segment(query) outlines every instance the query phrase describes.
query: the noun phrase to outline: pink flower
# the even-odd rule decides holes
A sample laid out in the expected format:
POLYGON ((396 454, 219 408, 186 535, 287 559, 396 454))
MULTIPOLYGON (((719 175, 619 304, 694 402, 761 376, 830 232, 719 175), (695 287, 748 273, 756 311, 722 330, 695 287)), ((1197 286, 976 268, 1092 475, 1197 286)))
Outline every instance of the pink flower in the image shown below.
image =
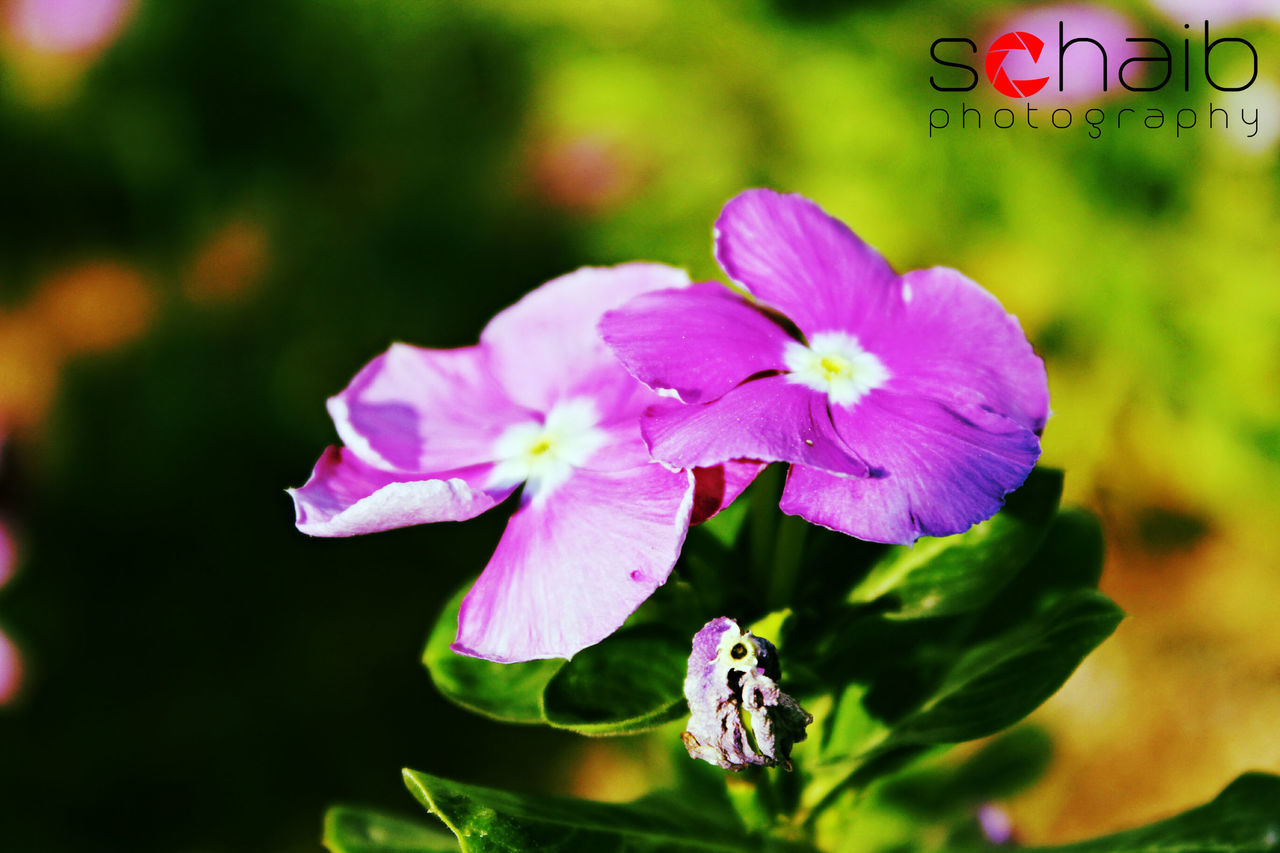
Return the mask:
MULTIPOLYGON (((8 704, 17 693, 21 680, 21 662, 18 649, 9 638, 0 631, 0 705, 8 704)), ((0 586, 4 585, 12 576, 16 560, 16 551, 12 535, 4 524, 0 522, 0 586)))
POLYGON ((998 805, 988 803, 979 807, 977 814, 980 827, 985 838, 992 843, 998 845, 1007 844, 1013 840, 1014 834, 1012 819, 1007 811, 998 805))
POLYGON ((1153 5, 1166 14, 1173 23, 1190 23, 1194 26, 1207 17, 1214 24, 1224 25, 1244 20, 1269 18, 1280 21, 1280 3, 1275 0, 1218 0, 1210 5, 1202 0, 1153 0, 1153 5))
POLYGON ((21 660, 18 649, 6 635, 0 632, 0 705, 6 704, 13 700, 17 694, 22 680, 22 669, 21 660))
POLYGON ((715 282, 647 293, 604 317, 600 331, 624 365, 652 389, 677 394, 686 405, 666 400, 646 414, 642 431, 655 459, 689 469, 741 458, 791 463, 781 510, 867 540, 896 543, 959 532, 997 512, 1006 493, 1021 485, 1041 453, 1037 434, 1049 414, 1045 366, 1033 352, 1016 320, 985 290, 953 269, 935 268, 900 275, 845 226, 802 197, 752 189, 729 201, 716 225, 716 256, 729 277, 759 301, 748 300, 715 282))
MULTIPOLYGON (((345 536, 428 522, 469 519, 497 505, 523 485, 520 501, 491 559, 461 606, 455 652, 505 662, 569 656, 609 635, 668 577, 683 544, 694 501, 694 475, 653 462, 640 435, 640 413, 661 398, 630 377, 599 339, 595 327, 601 314, 646 291, 687 286, 684 272, 657 264, 631 264, 612 268, 585 268, 547 283, 495 317, 482 332, 479 345, 451 350, 432 350, 397 344, 366 366, 328 405, 344 447, 326 449, 307 484, 293 492, 299 530, 315 536, 345 536)), ((702 512, 709 516, 745 486, 739 477, 731 480, 702 512)))
POLYGON ((0 587, 4 586, 12 577, 16 563, 17 553, 13 536, 4 522, 0 520, 0 587))
MULTIPOLYGON (((1120 65, 1131 57, 1151 54, 1125 39, 1139 35, 1131 21, 1122 14, 1100 6, 1081 4, 1062 4, 1016 9, 996 24, 986 45, 979 45, 982 51, 1005 32, 1028 32, 1040 38, 1044 45, 1037 61, 1025 50, 1010 51, 1004 59, 1002 69, 1012 79, 1029 80, 1047 77, 1049 82, 1031 99, 1036 103, 1042 102, 1067 104, 1087 102, 1125 92, 1118 79, 1120 65), (1106 79, 1107 91, 1103 91, 1103 54, 1096 45, 1081 41, 1066 47, 1061 57, 1062 69, 1061 92, 1059 77, 1059 24, 1062 28, 1062 45, 1078 38, 1094 39, 1106 50, 1106 79)), ((1126 70, 1126 80, 1132 85, 1151 85, 1144 81, 1142 71, 1148 64, 1136 63, 1126 70)))
POLYGON ((103 46, 115 37, 123 25, 131 4, 131 0, 14 0, 7 13, 9 29, 15 37, 36 50, 54 53, 68 53, 87 50, 103 46))

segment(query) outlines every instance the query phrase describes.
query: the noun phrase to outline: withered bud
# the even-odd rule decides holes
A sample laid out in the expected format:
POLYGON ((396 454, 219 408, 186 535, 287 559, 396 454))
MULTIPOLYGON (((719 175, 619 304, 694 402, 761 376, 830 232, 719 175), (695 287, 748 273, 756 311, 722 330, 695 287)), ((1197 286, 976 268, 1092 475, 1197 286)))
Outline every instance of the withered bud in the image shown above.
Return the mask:
POLYGON ((735 771, 751 766, 781 766, 791 769, 790 754, 793 744, 803 740, 813 718, 777 686, 781 676, 777 651, 773 644, 742 629, 734 620, 722 616, 707 623, 694 637, 684 690, 692 715, 682 739, 690 756, 735 771))

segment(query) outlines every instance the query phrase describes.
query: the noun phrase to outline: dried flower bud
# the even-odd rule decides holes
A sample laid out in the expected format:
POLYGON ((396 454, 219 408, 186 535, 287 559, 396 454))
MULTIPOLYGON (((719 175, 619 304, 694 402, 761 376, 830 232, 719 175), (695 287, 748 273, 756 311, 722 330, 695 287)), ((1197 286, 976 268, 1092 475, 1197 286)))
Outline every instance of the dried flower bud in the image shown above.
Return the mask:
POLYGON ((682 739, 690 756, 736 771, 753 765, 790 767, 791 745, 806 738, 805 728, 814 719, 776 685, 781 675, 776 648, 766 639, 755 637, 732 620, 721 616, 709 622, 695 635, 684 690, 692 715, 682 739))

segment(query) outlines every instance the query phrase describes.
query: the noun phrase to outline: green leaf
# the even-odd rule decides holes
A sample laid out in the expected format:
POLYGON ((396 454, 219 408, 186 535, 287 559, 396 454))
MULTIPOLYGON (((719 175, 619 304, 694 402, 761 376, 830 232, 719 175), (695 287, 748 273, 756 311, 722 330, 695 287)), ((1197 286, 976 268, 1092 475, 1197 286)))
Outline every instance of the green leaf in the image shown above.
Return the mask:
POLYGON ((1104 552, 1103 535, 1099 521, 1086 510, 1073 508, 1058 512, 1036 554, 1019 573, 986 607, 982 615, 981 629, 988 634, 1006 629, 1042 603, 1068 590, 1096 587, 1102 571, 1104 552))
POLYGON ((1100 592, 1079 588, 1062 596, 1045 610, 1019 626, 965 651, 952 665, 936 691, 917 710, 895 724, 883 748, 964 741, 992 734, 1017 722, 1049 698, 1063 684, 1087 654, 1112 633, 1123 617, 1123 612, 1100 592))
POLYGON ((332 853, 458 853, 458 843, 453 836, 436 828, 429 828, 418 823, 373 812, 348 807, 338 806, 329 809, 325 816, 323 844, 332 853))
POLYGON ((643 624, 625 628, 602 642, 580 652, 550 679, 543 696, 544 718, 553 726, 589 735, 620 735, 644 731, 687 714, 683 691, 683 681, 690 651, 689 639, 661 625, 643 624))
POLYGON ((711 612, 722 612, 727 597, 732 595, 736 586, 741 582, 736 567, 744 564, 745 558, 737 552, 745 552, 744 523, 748 517, 746 500, 739 499, 714 518, 689 530, 677 566, 676 576, 686 577, 695 589, 702 608, 711 612))
MULTIPOLYGON (((726 853, 757 853, 764 848, 762 839, 749 836, 734 819, 704 802, 671 796, 649 797, 627 804, 610 804, 542 795, 521 794, 456 783, 411 770, 404 770, 406 785, 427 809, 441 818, 457 837, 463 853, 521 853, 533 851, 612 853, 677 853, 720 850, 726 853)), ((779 849, 804 849, 791 846, 779 849)))
POLYGON ((894 546, 851 591, 848 600, 852 603, 866 603, 891 595, 898 606, 886 615, 903 619, 941 616, 970 611, 983 606, 1010 581, 1033 555, 1049 529, 1061 495, 1064 475, 1056 469, 1036 468, 1021 488, 1008 496, 1004 507, 997 515, 963 533, 951 537, 921 539, 912 547, 894 546))
POLYGON ((1059 847, 1027 849, 1027 853, 1260 853, 1280 850, 1280 777, 1259 773, 1250 773, 1239 777, 1210 802, 1164 821, 1097 839, 1059 847))
POLYGON ((1051 758, 1052 747, 1047 733, 1035 726, 1022 726, 1005 733, 993 740, 959 766, 929 766, 905 772, 884 781, 877 795, 883 802, 917 817, 938 820, 950 816, 970 814, 977 804, 1010 796, 1027 787, 1042 775, 1051 758))
POLYGON ((881 741, 885 734, 885 725, 867 712, 862 702, 867 690, 866 685, 850 684, 837 697, 833 711, 824 722, 820 754, 823 761, 837 761, 861 755, 869 746, 881 741))
POLYGON ((1078 508, 1071 508, 1058 513, 1034 560, 1037 572, 1050 578, 1052 584, 1060 588, 1077 587, 1097 587, 1102 571, 1105 546, 1101 524, 1091 512, 1078 508))
POLYGON ((743 529, 747 516, 748 500, 737 500, 714 517, 701 525, 700 529, 708 534, 723 547, 730 550, 734 548, 743 529))
POLYGON ((471 584, 467 584, 447 602, 430 635, 422 659, 436 687, 446 698, 467 709, 504 722, 521 723, 544 723, 541 707, 542 693, 549 681, 564 664, 564 660, 550 660, 511 664, 501 664, 456 654, 448 648, 456 636, 458 608, 471 584))
POLYGON ((1029 787, 1043 775, 1052 760, 1053 748, 1049 733, 1036 725, 1024 725, 999 735, 967 760, 955 771, 951 784, 952 788, 970 798, 972 803, 1007 798, 1029 787))

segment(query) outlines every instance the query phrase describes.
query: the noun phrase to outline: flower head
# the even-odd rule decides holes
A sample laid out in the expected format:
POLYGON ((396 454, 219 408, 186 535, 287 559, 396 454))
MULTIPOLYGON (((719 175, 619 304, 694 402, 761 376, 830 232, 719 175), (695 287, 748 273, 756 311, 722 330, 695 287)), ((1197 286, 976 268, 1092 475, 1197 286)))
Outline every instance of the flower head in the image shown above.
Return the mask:
MULTIPOLYGON (((344 536, 427 522, 469 519, 497 505, 522 487, 520 501, 494 554, 461 606, 455 651, 502 662, 569 656, 613 632, 668 576, 683 544, 694 503, 694 473, 654 463, 639 432, 640 413, 661 397, 634 380, 615 360, 595 332, 600 314, 646 291, 687 286, 683 272, 656 264, 631 264, 612 268, 586 268, 549 282, 491 320, 477 346, 442 351, 397 344, 364 368, 328 405, 344 447, 327 449, 306 485, 293 491, 299 530, 316 536, 344 536)), ((720 491, 703 500, 702 514, 710 515, 746 485, 721 476, 720 491)))
POLYGON ((654 457, 680 467, 704 466, 741 458, 792 463, 781 505, 783 511, 868 540, 896 543, 959 532, 995 513, 1006 494, 1023 482, 1040 454, 1038 434, 1048 417, 1048 389, 1043 363, 1033 352, 1016 320, 985 290, 953 269, 936 268, 897 275, 877 252, 807 198, 751 189, 728 202, 716 226, 716 257, 731 279, 755 298, 748 299, 716 283, 646 293, 602 318, 601 333, 625 366, 652 389, 679 397, 650 409, 642 429, 654 457))

